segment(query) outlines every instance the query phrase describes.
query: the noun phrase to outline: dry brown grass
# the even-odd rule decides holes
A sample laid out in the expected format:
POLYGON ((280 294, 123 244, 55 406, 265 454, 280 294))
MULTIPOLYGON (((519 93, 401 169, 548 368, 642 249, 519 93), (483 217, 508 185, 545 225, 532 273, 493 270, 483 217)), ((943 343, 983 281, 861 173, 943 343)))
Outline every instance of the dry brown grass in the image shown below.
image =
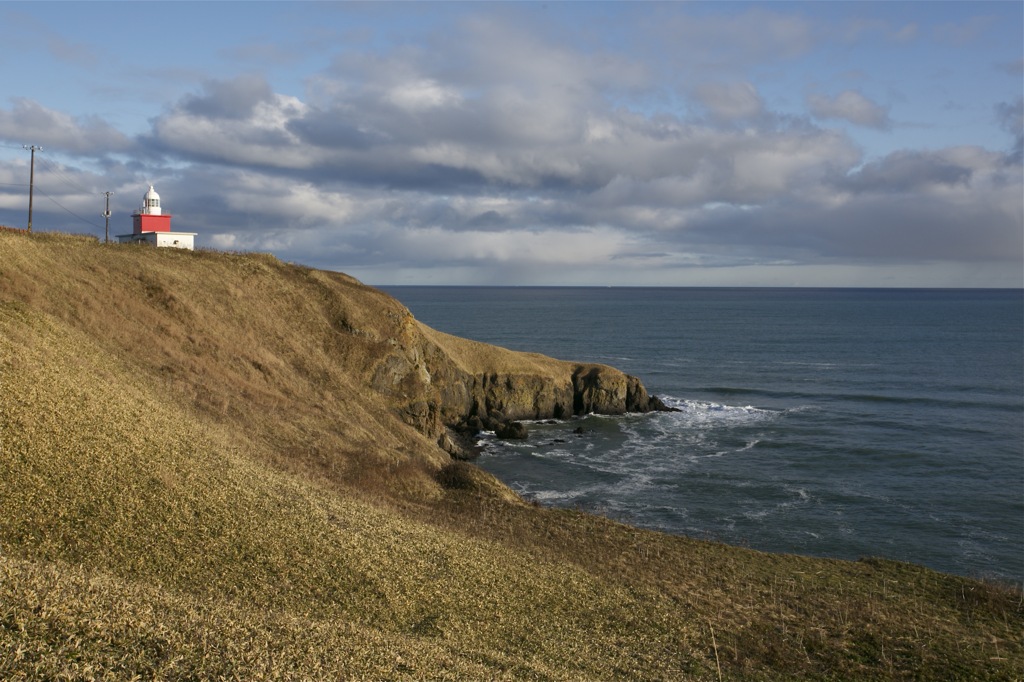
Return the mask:
MULTIPOLYGON (((470 464, 449 462, 433 443, 394 416, 394 401, 367 389, 374 362, 417 331, 399 303, 344 276, 290 266, 268 256, 108 246, 66 236, 0 234, 0 679, 705 679, 808 679, 1014 679, 1023 668, 1021 591, 882 560, 848 562, 775 555, 642 531, 575 511, 543 509, 510 498, 508 490, 470 464)), ((514 354, 441 339, 468 366, 513 362, 514 354)))
POLYGON ((256 439, 272 446, 269 453, 277 465, 313 471, 341 480, 365 464, 371 469, 412 457, 440 466, 440 454, 426 445, 420 433, 396 426, 383 399, 365 389, 369 368, 407 312, 397 302, 342 275, 316 272, 283 264, 271 256, 159 250, 136 245, 114 246, 87 243, 62 235, 35 235, 17 240, 18 248, 6 250, 0 270, 0 296, 24 302, 79 330, 143 376, 161 382, 168 395, 215 420, 240 426, 256 439), (361 335, 345 331, 346 326, 366 332, 361 335))

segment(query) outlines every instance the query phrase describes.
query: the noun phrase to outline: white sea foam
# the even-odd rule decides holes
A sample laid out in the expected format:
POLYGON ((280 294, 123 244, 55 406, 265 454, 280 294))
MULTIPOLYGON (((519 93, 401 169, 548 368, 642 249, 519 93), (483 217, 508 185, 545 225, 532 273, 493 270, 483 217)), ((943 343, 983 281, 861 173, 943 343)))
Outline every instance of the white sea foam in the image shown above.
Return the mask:
POLYGON ((528 485, 516 486, 517 492, 530 499, 545 503, 560 504, 572 503, 578 500, 589 499, 602 499, 606 505, 614 506, 616 501, 633 499, 651 486, 652 481, 649 476, 641 475, 632 475, 617 481, 597 483, 568 489, 556 490, 528 485))
POLYGON ((672 290, 612 291, 426 289, 406 291, 440 319, 422 319, 433 327, 458 334, 470 327, 482 340, 521 350, 603 360, 643 379, 648 388, 681 412, 569 419, 555 424, 530 423, 530 450, 490 437, 479 462, 508 482, 550 504, 583 507, 633 523, 771 550, 852 558, 869 554, 909 560, 968 576, 986 571, 1021 582, 1019 549, 1008 538, 1021 537, 1021 506, 1015 489, 1004 482, 1021 472, 1020 441, 1020 392, 1021 293, 852 292, 672 290), (566 319, 589 319, 596 311, 609 312, 623 323, 601 325, 603 333, 565 335, 566 319), (745 512, 768 511, 759 521, 743 516, 745 512), (760 333, 769 330, 777 343, 764 343, 760 333), (531 320, 527 333, 520 320, 531 320))
POLYGON ((535 501, 548 504, 563 504, 571 502, 587 495, 588 489, 581 488, 565 490, 532 490, 528 487, 521 487, 516 491, 526 497, 535 501))
POLYGON ((752 449, 761 443, 761 439, 754 439, 752 440, 748 440, 745 445, 739 448, 724 450, 718 450, 712 456, 723 456, 731 454, 741 453, 752 449))
POLYGON ((708 401, 666 397, 663 402, 679 411, 672 414, 689 426, 730 426, 758 423, 776 419, 781 415, 781 411, 759 408, 751 405, 741 406, 734 406, 708 401))
POLYGON ((796 507, 800 507, 808 504, 812 501, 812 497, 806 488, 790 486, 785 486, 784 491, 793 496, 791 499, 785 500, 766 506, 742 512, 744 517, 753 520, 761 520, 769 516, 786 513, 796 507))

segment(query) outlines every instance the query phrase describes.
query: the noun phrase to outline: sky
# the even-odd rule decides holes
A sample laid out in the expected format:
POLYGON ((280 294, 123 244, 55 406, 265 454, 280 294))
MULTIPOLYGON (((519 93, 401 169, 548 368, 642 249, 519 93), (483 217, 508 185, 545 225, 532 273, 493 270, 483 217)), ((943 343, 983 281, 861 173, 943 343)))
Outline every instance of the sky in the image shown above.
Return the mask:
POLYGON ((104 192, 111 192, 110 233, 125 234, 148 186, 154 185, 177 231, 196 232, 198 248, 270 252, 283 260, 347 273, 373 285, 1024 287, 1024 2, 456 2, 0 2, 0 225, 26 227, 31 155, 24 147, 36 145, 32 228, 104 236, 104 192))

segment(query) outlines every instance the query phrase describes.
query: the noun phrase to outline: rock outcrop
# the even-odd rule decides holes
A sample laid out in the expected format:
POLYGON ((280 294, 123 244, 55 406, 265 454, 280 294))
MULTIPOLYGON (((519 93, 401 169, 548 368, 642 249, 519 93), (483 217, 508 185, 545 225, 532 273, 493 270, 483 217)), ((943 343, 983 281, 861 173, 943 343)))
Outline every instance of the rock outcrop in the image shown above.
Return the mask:
POLYGON ((399 330, 393 334, 390 352, 377 361, 371 385, 394 400, 396 410, 403 420, 430 437, 456 458, 469 458, 475 455, 467 438, 484 429, 494 430, 503 438, 526 438, 526 427, 513 425, 522 420, 561 419, 590 413, 609 414, 642 413, 669 409, 657 398, 649 395, 639 379, 606 365, 565 362, 537 354, 517 352, 444 334, 420 324, 406 311, 399 330))
POLYGON ((100 343, 107 354, 128 359, 139 376, 157 381, 171 400, 189 405, 205 418, 246 424, 252 436, 283 453, 282 460, 335 472, 339 479, 350 480, 356 473, 414 463, 410 471, 434 471, 450 462, 443 450, 458 457, 472 457, 472 438, 480 429, 503 430, 507 438, 525 435, 515 422, 599 412, 614 414, 662 409, 660 402, 648 396, 639 380, 602 365, 565 362, 535 354, 516 352, 443 334, 418 322, 397 299, 344 275, 283 263, 269 255, 106 247, 93 240, 68 236, 1 232, 0 302, 17 302, 59 320, 100 343), (270 425, 261 415, 286 409, 292 413, 287 425, 270 425))

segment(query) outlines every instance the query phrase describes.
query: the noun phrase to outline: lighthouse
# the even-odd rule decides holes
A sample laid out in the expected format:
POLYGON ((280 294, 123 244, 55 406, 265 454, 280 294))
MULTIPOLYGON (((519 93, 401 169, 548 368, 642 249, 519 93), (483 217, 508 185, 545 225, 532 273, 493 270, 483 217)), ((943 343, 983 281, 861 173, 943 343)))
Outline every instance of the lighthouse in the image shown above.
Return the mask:
POLYGON ((124 235, 118 235, 119 243, 147 243, 159 247, 181 248, 190 250, 194 250, 194 237, 197 233, 183 232, 175 232, 171 230, 171 214, 163 212, 160 196, 152 184, 143 197, 142 206, 132 214, 133 224, 133 233, 124 235))

